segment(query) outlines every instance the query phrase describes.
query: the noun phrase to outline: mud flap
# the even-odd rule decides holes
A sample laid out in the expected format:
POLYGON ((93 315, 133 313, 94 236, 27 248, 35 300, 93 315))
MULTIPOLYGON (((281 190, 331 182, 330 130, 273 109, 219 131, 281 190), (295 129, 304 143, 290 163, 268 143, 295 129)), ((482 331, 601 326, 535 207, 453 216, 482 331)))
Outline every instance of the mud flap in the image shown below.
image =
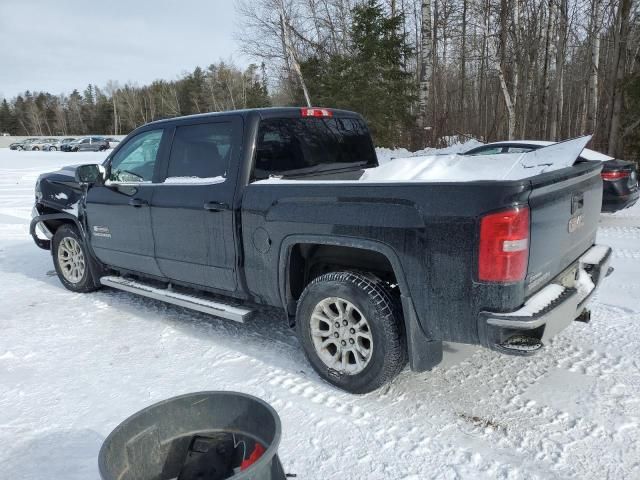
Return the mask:
POLYGON ((442 341, 432 339, 427 336, 420 325, 411 298, 402 295, 401 299, 403 310, 409 361, 411 371, 420 372, 431 370, 441 362, 443 357, 443 350, 442 341))

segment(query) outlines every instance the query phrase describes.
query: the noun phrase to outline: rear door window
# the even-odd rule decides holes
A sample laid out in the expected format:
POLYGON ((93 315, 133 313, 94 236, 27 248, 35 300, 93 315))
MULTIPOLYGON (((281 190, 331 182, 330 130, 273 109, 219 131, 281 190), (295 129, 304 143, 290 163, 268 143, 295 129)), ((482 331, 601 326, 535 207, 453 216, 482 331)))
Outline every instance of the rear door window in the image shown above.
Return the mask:
POLYGON ((202 179, 223 181, 227 175, 232 149, 234 134, 234 126, 232 122, 217 122, 203 124, 180 126, 176 128, 170 155, 166 183, 191 179, 202 179))
POLYGON ((280 118, 278 119, 266 119, 261 122, 258 135, 254 175, 256 179, 266 178, 272 175, 295 175, 342 168, 377 166, 377 157, 365 122, 356 118, 280 118))

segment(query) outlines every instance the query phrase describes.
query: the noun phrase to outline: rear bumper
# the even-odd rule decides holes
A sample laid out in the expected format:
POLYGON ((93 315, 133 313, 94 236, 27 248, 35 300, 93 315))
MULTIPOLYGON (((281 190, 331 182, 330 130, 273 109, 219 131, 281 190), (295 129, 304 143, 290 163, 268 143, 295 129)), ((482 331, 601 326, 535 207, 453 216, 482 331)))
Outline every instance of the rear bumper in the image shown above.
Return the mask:
POLYGON ((551 338, 571 324, 584 310, 587 303, 605 278, 610 273, 611 247, 596 245, 591 248, 578 260, 576 284, 571 288, 554 283, 548 285, 529 299, 518 311, 504 313, 490 312, 481 312, 480 321, 484 323, 488 346, 492 349, 511 354, 526 355, 534 353, 551 338), (525 348, 514 348, 509 341, 513 339, 528 339, 529 345, 525 348), (533 344, 538 348, 530 348, 533 344))

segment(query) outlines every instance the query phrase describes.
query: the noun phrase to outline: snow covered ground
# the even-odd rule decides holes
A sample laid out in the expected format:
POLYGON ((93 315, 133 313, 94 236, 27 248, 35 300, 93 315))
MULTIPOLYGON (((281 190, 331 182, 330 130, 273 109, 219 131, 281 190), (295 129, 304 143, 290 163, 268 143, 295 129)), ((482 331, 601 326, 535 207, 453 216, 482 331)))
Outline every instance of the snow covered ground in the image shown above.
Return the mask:
POLYGON ((493 352, 449 345, 445 364, 430 372, 415 375, 406 369, 392 385, 365 396, 350 396, 320 381, 305 360, 295 337, 280 317, 265 313, 244 326, 109 289, 85 295, 65 291, 53 272, 50 254, 35 247, 27 233, 36 175, 62 165, 96 161, 104 154, 68 154, 41 152, 12 152, 0 149, 0 478, 85 480, 98 478, 96 455, 104 438, 124 417, 155 402, 181 393, 204 390, 236 390, 259 396, 274 406, 283 421, 283 436, 279 451, 284 467, 300 479, 409 479, 640 478, 640 207, 602 218, 598 241, 614 246, 614 272, 592 302, 592 324, 574 323, 541 354, 529 359, 503 356, 493 352))

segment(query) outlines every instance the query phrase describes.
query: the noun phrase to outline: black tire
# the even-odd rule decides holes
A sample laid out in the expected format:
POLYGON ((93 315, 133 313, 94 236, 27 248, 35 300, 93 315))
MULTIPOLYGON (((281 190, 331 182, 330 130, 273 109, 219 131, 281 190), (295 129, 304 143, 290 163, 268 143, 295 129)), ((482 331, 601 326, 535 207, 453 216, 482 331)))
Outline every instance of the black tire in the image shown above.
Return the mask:
POLYGON ((33 147, 32 150, 35 151, 39 151, 39 147, 33 147))
POLYGON ((84 293, 93 291, 99 288, 92 276, 90 265, 91 260, 84 244, 83 240, 75 226, 69 225, 62 225, 55 233, 52 240, 52 253, 54 266, 59 279, 66 288, 74 292, 84 293), (73 282, 66 278, 59 260, 59 251, 63 242, 67 238, 77 242, 84 259, 84 269, 81 277, 77 282, 73 282))
POLYGON ((297 334, 309 361, 318 374, 326 381, 342 389, 352 393, 361 394, 373 391, 395 378, 407 362, 406 345, 398 302, 384 283, 377 278, 353 272, 334 272, 325 274, 315 279, 306 287, 299 300, 296 315, 297 334), (352 374, 339 371, 327 365, 320 357, 314 345, 311 333, 311 319, 314 309, 321 301, 332 297, 343 299, 353 304, 366 319, 372 339, 370 358, 362 371, 352 374))

